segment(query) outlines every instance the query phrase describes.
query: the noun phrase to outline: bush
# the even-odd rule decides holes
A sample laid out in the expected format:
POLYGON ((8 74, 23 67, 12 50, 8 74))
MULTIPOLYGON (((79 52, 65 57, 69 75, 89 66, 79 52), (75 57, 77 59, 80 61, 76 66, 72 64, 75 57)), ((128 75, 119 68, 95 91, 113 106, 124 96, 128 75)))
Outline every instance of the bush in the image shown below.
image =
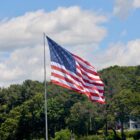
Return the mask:
POLYGON ((134 140, 139 140, 140 138, 140 131, 136 130, 138 131, 129 131, 125 132, 127 138, 134 138, 134 140))
POLYGON ((60 131, 55 133, 55 138, 52 140, 69 140, 71 135, 70 131, 67 129, 63 129, 60 131))
POLYGON ((118 133, 116 130, 116 137, 115 135, 113 131, 114 130, 108 130, 108 136, 105 136, 105 131, 103 130, 99 130, 98 133, 99 135, 103 135, 105 140, 121 140, 121 136, 119 131, 118 133))
POLYGON ((75 139, 78 140, 103 140, 105 139, 101 136, 95 136, 97 135, 93 136, 85 136, 75 139))
POLYGON ((128 138, 125 140, 134 140, 134 138, 128 138))
POLYGON ((117 134, 115 138, 114 134, 111 134, 107 136, 106 139, 107 140, 121 140, 120 136, 118 135, 117 134))

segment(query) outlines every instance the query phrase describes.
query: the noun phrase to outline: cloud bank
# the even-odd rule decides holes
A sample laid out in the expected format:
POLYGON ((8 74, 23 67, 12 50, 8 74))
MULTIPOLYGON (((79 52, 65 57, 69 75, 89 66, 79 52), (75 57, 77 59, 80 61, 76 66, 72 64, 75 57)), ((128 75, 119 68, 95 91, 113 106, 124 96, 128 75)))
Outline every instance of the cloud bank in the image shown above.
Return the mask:
POLYGON ((134 0, 133 5, 135 8, 140 8, 140 0, 134 0))
POLYGON ((109 47, 109 48, 105 49, 107 50, 101 53, 103 54, 98 54, 98 56, 96 58, 96 62, 99 62, 95 64, 100 68, 104 68, 112 65, 129 66, 132 65, 130 66, 140 65, 139 57, 140 51, 140 39, 135 39, 137 40, 132 40, 126 43, 118 42, 112 43, 109 47))
POLYGON ((106 35, 106 29, 99 25, 104 22, 108 19, 106 17, 93 12, 81 10, 79 7, 71 7, 69 8, 59 8, 56 10, 48 13, 42 10, 26 13, 25 15, 18 17, 13 18, 8 20, 4 20, 0 22, 0 51, 8 51, 13 50, 17 48, 21 48, 29 46, 32 47, 42 43, 42 35, 44 31, 46 34, 51 36, 56 39, 63 44, 71 45, 75 45, 91 43, 99 43, 106 35))
MULTIPOLYGON (((22 16, 16 17, 9 19, 3 19, 0 23, 0 73, 2 73, 0 82, 0 86, 6 86, 13 83, 20 83, 26 79, 30 79, 43 81, 43 32, 44 32, 51 37, 57 42, 69 50, 75 52, 80 55, 87 56, 90 51, 96 49, 99 43, 104 39, 107 34, 107 30, 101 25, 108 20, 106 16, 96 13, 92 11, 83 10, 76 6, 74 7, 65 8, 63 7, 59 8, 54 11, 50 12, 45 12, 44 10, 40 10, 32 12, 29 12, 22 16)), ((47 64, 47 79, 49 79, 50 72, 49 57, 49 51, 46 45, 47 51, 46 50, 47 64)))
MULTIPOLYGON (((27 79, 43 81, 43 31, 54 40, 61 45, 70 51, 84 58, 90 62, 95 66, 98 70, 112 65, 139 65, 140 43, 140 38, 133 40, 131 40, 126 43, 121 42, 117 42, 111 43, 109 47, 103 50, 99 46, 102 41, 107 35, 107 29, 102 25, 106 22, 108 22, 108 18, 104 15, 91 11, 83 10, 76 6, 67 8, 63 7, 56 9, 55 11, 49 12, 42 10, 35 11, 26 13, 27 14, 9 19, 4 19, 0 21, 0 74, 1 72, 0 81, 0 86, 7 86, 14 83, 20 83, 27 79)), ((47 80, 51 79, 50 78, 50 63, 49 50, 46 41, 47 73, 47 80)), ((122 35, 126 35, 127 31, 123 30, 122 35)), ((139 3, 135 0, 137 7, 139 3)))

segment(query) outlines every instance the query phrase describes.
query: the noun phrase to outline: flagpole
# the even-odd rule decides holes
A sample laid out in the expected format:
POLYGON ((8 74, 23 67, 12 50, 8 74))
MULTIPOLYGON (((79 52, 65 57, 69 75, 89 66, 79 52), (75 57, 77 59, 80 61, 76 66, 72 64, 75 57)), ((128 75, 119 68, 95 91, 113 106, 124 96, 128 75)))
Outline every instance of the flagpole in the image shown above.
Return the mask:
POLYGON ((48 140, 48 124, 47 111, 47 89, 46 76, 46 50, 45 46, 46 44, 45 39, 46 41, 46 37, 45 33, 43 33, 43 37, 44 47, 44 84, 45 92, 44 90, 45 94, 44 92, 45 102, 45 134, 46 140, 48 140))

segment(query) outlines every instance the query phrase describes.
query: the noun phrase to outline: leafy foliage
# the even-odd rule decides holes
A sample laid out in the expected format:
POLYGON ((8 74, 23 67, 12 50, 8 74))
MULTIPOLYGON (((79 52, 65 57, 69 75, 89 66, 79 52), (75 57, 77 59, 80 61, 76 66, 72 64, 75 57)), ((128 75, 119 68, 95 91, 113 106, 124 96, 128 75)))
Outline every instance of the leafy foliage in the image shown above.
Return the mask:
MULTIPOLYGON (((107 130, 107 128, 111 130, 112 134, 105 132, 102 133, 110 136, 106 137, 109 139, 117 138, 116 127, 116 122, 120 121, 123 124, 128 121, 129 117, 131 116, 140 118, 139 113, 140 115, 140 66, 130 67, 124 67, 114 66, 100 71, 100 74, 105 84, 105 94, 107 101, 107 105, 100 105, 97 103, 92 103, 84 96, 67 89, 60 87, 50 83, 47 83, 47 94, 48 98, 47 102, 48 106, 48 119, 49 137, 56 137, 53 139, 69 139, 70 135, 70 131, 74 132, 80 139, 98 139, 98 137, 99 136, 93 136, 85 137, 88 135, 99 134, 99 130, 107 130)), ((30 140, 35 139, 41 139, 45 138, 45 124, 44 101, 44 84, 37 81, 25 80, 22 85, 12 85, 7 88, 0 88, 0 140, 21 140, 26 139, 30 140)), ((139 138, 139 133, 137 132, 134 138, 139 138)), ((99 138, 99 139, 103 139, 103 136, 99 138)))
POLYGON ((55 137, 54 140, 68 140, 69 139, 71 134, 69 130, 67 129, 63 130, 60 131, 55 133, 55 137))

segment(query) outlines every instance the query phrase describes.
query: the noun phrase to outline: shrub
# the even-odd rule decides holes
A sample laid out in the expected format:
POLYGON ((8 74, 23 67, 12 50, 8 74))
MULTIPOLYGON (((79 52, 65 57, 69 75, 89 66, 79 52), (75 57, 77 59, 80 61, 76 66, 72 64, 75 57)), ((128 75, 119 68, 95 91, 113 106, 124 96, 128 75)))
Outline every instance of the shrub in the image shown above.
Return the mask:
POLYGON ((140 131, 138 130, 136 131, 129 131, 125 132, 127 138, 134 138, 134 140, 139 140, 140 138, 140 131))
POLYGON ((128 138, 125 140, 134 140, 134 138, 128 138))
POLYGON ((85 136, 75 139, 78 140, 103 140, 105 139, 101 136, 98 136, 95 135, 91 136, 85 136))
POLYGON ((55 137, 54 140, 69 140, 71 135, 70 131, 67 129, 63 129, 60 131, 55 133, 55 137))
POLYGON ((111 134, 107 136, 106 139, 107 140, 121 140, 120 136, 118 134, 115 138, 115 136, 111 134))

